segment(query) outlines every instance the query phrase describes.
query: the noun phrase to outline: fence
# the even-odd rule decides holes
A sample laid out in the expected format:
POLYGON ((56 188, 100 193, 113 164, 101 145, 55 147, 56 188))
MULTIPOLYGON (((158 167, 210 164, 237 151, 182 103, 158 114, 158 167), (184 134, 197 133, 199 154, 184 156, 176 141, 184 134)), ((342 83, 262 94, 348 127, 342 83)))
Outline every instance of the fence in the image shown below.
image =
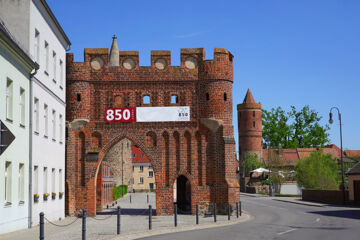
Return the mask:
MULTIPOLYGON (((116 214, 116 225, 113 227, 116 227, 116 233, 119 235, 121 232, 121 220, 122 210, 119 205, 116 210, 111 212, 107 215, 102 215, 105 216, 101 218, 92 216, 87 216, 87 212, 86 209, 83 209, 81 214, 75 218, 75 220, 67 224, 62 225, 53 223, 53 222, 46 218, 45 214, 42 211, 40 214, 40 222, 39 220, 40 225, 39 240, 45 240, 45 221, 54 226, 59 227, 67 227, 75 223, 80 219, 82 220, 82 227, 81 231, 82 235, 82 240, 86 240, 86 234, 87 230, 86 225, 87 218, 91 218, 95 220, 100 221, 106 220, 116 214)), ((152 218, 153 212, 152 205, 150 205, 147 211, 148 219, 148 229, 152 231, 152 218)), ((242 205, 241 201, 236 203, 236 217, 239 218, 242 214, 242 205)), ((177 216, 178 217, 177 207, 177 203, 174 203, 174 227, 178 226, 177 216)), ((195 222, 197 226, 199 223, 199 207, 197 204, 196 207, 195 222)), ((217 220, 216 208, 216 204, 215 202, 213 212, 212 214, 214 218, 214 222, 218 221, 217 220)), ((232 213, 231 205, 228 205, 227 213, 229 221, 231 218, 231 211, 232 213)))

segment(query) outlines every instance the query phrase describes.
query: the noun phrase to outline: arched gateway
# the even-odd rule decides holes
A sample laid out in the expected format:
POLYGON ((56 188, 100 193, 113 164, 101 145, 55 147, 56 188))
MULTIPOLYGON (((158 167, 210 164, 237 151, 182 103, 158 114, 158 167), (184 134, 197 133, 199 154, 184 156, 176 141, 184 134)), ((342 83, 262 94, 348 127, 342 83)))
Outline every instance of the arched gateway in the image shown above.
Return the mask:
MULTIPOLYGON (((239 186, 236 176, 237 162, 235 158, 235 144, 232 123, 232 55, 226 49, 214 49, 214 60, 205 60, 204 49, 181 49, 181 66, 170 66, 170 51, 151 51, 151 66, 145 67, 139 66, 138 51, 116 51, 112 49, 111 53, 118 52, 118 65, 110 60, 115 58, 108 54, 108 49, 85 49, 85 62, 73 62, 73 54, 67 54, 67 111, 68 131, 67 138, 66 183, 67 188, 66 205, 67 213, 71 215, 78 213, 85 207, 90 215, 96 215, 97 197, 96 181, 100 166, 110 149, 124 139, 128 139, 145 153, 149 159, 155 176, 157 214, 173 214, 174 190, 173 185, 176 180, 180 182, 183 191, 181 196, 184 209, 194 214, 196 204, 199 204, 201 212, 208 211, 216 201, 219 211, 225 212, 227 204, 235 205, 239 198, 239 186), (112 122, 105 118, 105 109, 127 108, 133 111, 140 107, 147 113, 143 118, 139 115, 136 120, 125 122, 112 122), (169 120, 161 121, 162 117, 168 120, 169 116, 151 115, 160 108, 169 109, 171 107, 189 107, 189 118, 184 120, 169 120)), ((182 110, 178 114, 185 114, 182 110)), ((131 119, 129 114, 126 118, 131 119)))

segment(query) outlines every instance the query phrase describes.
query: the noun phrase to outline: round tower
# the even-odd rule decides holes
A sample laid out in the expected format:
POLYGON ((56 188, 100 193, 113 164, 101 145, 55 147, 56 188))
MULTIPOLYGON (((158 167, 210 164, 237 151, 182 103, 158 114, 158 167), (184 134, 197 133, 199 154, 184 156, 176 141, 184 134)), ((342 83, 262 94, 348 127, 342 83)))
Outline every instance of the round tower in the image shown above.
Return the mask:
POLYGON ((249 88, 242 104, 237 104, 238 120, 239 146, 239 157, 241 160, 245 153, 256 153, 260 159, 262 156, 262 107, 260 103, 256 103, 251 92, 249 88))

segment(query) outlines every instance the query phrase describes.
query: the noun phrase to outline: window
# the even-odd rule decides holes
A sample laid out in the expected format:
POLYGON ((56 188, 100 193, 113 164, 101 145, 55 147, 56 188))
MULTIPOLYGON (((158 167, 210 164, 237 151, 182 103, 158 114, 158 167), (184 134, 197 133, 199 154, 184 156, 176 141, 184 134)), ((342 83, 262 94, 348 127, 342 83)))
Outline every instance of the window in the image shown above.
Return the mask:
POLYGON ((13 81, 9 79, 7 79, 6 96, 6 117, 8 120, 12 120, 13 118, 13 81))
POLYGON ((133 153, 133 158, 137 157, 136 156, 136 153, 133 153))
POLYGON ((33 130, 37 133, 39 133, 39 100, 36 98, 34 98, 34 119, 35 117, 34 125, 34 129, 36 130, 33 130))
POLYGON ((255 127, 255 121, 253 121, 253 127, 255 127))
POLYGON ((145 178, 141 177, 139 179, 139 184, 143 184, 144 183, 144 179, 145 178))
POLYGON ((63 180, 62 169, 59 169, 59 192, 63 192, 63 180))
POLYGON ((60 75, 59 84, 61 89, 63 89, 63 85, 64 79, 63 81, 64 75, 63 62, 64 61, 60 60, 60 67, 59 65, 60 71, 60 75))
POLYGON ((45 41, 44 45, 45 59, 45 74, 48 75, 49 69, 49 44, 45 41))
POLYGON ((38 183, 38 166, 35 165, 34 168, 34 186, 33 184, 34 190, 34 194, 39 194, 38 183))
POLYGON ((228 94, 224 93, 224 101, 227 101, 227 95, 228 94))
POLYGON ((80 102, 81 100, 81 94, 78 93, 77 96, 77 101, 80 102))
POLYGON ((25 185, 24 178, 24 164, 20 163, 19 165, 19 169, 18 184, 18 193, 19 203, 24 203, 24 183, 25 185))
POLYGON ((210 98, 209 93, 206 93, 206 100, 208 101, 210 98))
POLYGON ((5 205, 11 205, 11 162, 5 162, 5 172, 4 180, 5 189, 4 187, 5 201, 5 205))
POLYGON ((143 97, 143 104, 150 104, 151 103, 150 98, 150 96, 146 95, 144 96, 143 97))
POLYGON ((149 171, 149 177, 152 178, 153 176, 153 171, 149 171))
POLYGON ((52 168, 51 177, 51 191, 53 192, 57 191, 55 189, 55 168, 52 168))
POLYGON ((144 158, 145 154, 144 156, 144 153, 141 153, 141 158, 144 158))
POLYGON ((57 76, 57 71, 56 67, 57 63, 56 58, 56 53, 57 52, 53 51, 53 80, 56 84, 57 76))
POLYGON ((45 130, 44 128, 45 132, 44 130, 44 136, 47 137, 48 135, 48 105, 46 104, 44 104, 44 124, 45 130))
POLYGON ((141 165, 139 168, 139 171, 142 172, 143 172, 144 168, 145 167, 141 165))
POLYGON ((43 170, 43 193, 49 193, 47 192, 48 190, 48 185, 47 187, 48 183, 48 172, 47 167, 44 167, 43 170))
POLYGON ((253 117, 255 117, 255 111, 253 111, 253 117))
POLYGON ((40 34, 38 30, 36 28, 35 31, 35 35, 34 52, 34 58, 37 63, 40 63, 40 34))
POLYGON ((52 140, 55 141, 56 139, 56 111, 54 110, 52 110, 52 140))
POLYGON ((59 140, 60 144, 62 143, 63 139, 63 118, 61 114, 59 116, 59 140))
POLYGON ((171 98, 171 104, 175 104, 178 103, 178 96, 176 95, 172 95, 171 98))
POLYGON ((19 103, 20 109, 20 124, 21 126, 25 126, 25 90, 21 88, 20 89, 20 99, 19 103))

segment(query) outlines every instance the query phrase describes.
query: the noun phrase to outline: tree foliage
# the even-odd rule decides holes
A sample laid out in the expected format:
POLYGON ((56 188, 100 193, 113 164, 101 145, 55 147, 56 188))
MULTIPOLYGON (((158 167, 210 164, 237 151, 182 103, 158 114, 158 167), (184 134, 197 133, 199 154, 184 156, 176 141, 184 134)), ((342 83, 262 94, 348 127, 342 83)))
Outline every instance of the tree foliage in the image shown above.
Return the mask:
POLYGON ((256 153, 251 153, 247 152, 243 157, 241 164, 242 172, 244 175, 255 169, 262 167, 265 167, 265 165, 263 161, 261 161, 256 153))
POLYGON ((295 106, 291 106, 291 110, 289 112, 285 112, 281 107, 275 109, 273 108, 269 111, 263 110, 263 143, 265 148, 305 148, 321 146, 322 148, 329 140, 329 133, 328 135, 329 125, 321 126, 319 122, 322 118, 318 113, 307 105, 303 107, 300 111, 296 110, 295 106))
POLYGON ((335 190, 340 186, 338 185, 339 181, 338 166, 336 160, 329 154, 323 154, 322 151, 316 151, 311 153, 308 157, 299 161, 295 166, 296 175, 296 179, 299 185, 304 187, 307 189, 335 190))

